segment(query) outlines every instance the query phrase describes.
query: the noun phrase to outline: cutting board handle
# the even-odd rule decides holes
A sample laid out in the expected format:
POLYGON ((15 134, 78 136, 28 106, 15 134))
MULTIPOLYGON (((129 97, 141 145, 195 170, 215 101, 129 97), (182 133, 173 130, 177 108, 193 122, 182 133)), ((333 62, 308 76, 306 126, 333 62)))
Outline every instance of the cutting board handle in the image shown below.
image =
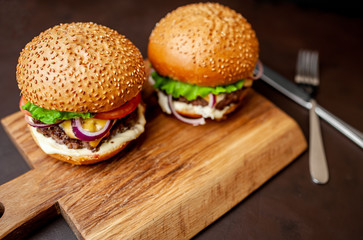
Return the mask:
POLYGON ((30 231, 34 230, 34 225, 38 225, 57 215, 57 210, 55 206, 56 201, 62 196, 62 189, 54 189, 53 184, 45 184, 48 174, 41 168, 31 170, 15 179, 0 186, 0 239, 17 239, 26 236, 30 231))

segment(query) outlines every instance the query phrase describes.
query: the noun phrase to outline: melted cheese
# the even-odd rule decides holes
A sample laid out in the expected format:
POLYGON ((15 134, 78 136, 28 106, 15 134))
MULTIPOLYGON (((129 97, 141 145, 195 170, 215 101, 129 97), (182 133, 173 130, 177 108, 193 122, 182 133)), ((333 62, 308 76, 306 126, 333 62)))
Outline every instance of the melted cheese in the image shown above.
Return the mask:
POLYGON ((107 134, 102 137, 98 139, 91 141, 89 141, 90 146, 95 147, 99 144, 104 137, 108 136, 108 134, 107 134))
MULTIPOLYGON (((90 119, 83 119, 82 122, 82 127, 89 132, 95 132, 100 130, 104 127, 107 122, 107 120, 98 119, 92 118, 88 118, 90 119)), ((72 129, 71 120, 67 120, 59 124, 59 125, 68 136, 73 139, 78 139, 74 134, 73 130, 72 129)), ((96 147, 104 137, 108 136, 108 134, 105 134, 104 136, 100 138, 93 141, 89 141, 89 143, 92 147, 96 147)))
POLYGON ((107 122, 107 120, 98 119, 94 118, 89 118, 91 119, 87 119, 83 120, 82 127, 90 132, 95 132, 100 130, 104 127, 107 122))
POLYGON ((68 136, 73 139, 77 139, 74 134, 72 128, 71 124, 71 120, 67 120, 63 122, 59 124, 59 125, 68 136))

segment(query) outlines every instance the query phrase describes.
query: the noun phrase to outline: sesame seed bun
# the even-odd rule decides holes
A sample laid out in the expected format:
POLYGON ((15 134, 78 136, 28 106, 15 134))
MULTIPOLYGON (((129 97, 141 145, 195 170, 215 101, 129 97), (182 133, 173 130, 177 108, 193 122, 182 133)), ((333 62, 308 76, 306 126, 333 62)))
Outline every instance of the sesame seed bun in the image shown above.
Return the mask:
POLYGON ((253 71, 258 60, 259 44, 255 33, 251 26, 242 15, 227 7, 216 3, 198 3, 180 7, 166 15, 155 27, 150 35, 148 49, 148 57, 154 69, 160 74, 181 81, 202 86, 214 86, 230 84, 242 79, 253 75, 253 71))
POLYGON ((127 39, 122 35, 107 27, 91 23, 71 23, 67 24, 60 24, 45 31, 28 43, 22 51, 19 58, 16 73, 18 84, 22 94, 26 100, 45 109, 62 111, 79 112, 103 112, 112 110, 119 107, 139 93, 146 79, 143 59, 138 49, 127 39))

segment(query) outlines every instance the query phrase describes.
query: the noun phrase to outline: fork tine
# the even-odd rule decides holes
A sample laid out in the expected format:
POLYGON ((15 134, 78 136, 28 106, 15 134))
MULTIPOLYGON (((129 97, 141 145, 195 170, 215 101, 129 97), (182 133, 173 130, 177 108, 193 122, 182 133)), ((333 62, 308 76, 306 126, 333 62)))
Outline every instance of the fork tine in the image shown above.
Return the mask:
POLYGON ((316 52, 311 51, 307 51, 306 54, 307 55, 306 60, 306 79, 305 83, 308 84, 315 86, 317 85, 317 64, 318 64, 317 60, 317 56, 316 52))
POLYGON ((319 60, 319 56, 318 52, 314 51, 313 53, 312 51, 312 59, 311 63, 312 73, 312 77, 313 79, 312 84, 316 86, 319 84, 319 73, 318 71, 319 67, 319 63, 318 58, 319 60))
POLYGON ((305 83, 310 84, 311 84, 312 80, 312 56, 311 52, 306 50, 305 53, 306 57, 305 58, 305 65, 306 69, 305 74, 306 78, 305 83))
POLYGON ((308 77, 309 75, 309 55, 307 51, 303 49, 299 51, 299 57, 300 61, 299 66, 300 64, 299 81, 297 82, 301 83, 305 83, 309 81, 308 77))
POLYGON ((298 82, 302 82, 302 78, 304 71, 304 63, 303 58, 304 58, 303 54, 304 56, 303 50, 299 50, 297 60, 296 66, 296 70, 297 74, 295 76, 295 82, 300 83, 298 82))
POLYGON ((303 50, 302 54, 303 58, 303 71, 302 75, 303 75, 302 79, 303 81, 301 82, 305 83, 309 82, 310 68, 309 66, 310 62, 310 55, 308 51, 307 50, 303 50))

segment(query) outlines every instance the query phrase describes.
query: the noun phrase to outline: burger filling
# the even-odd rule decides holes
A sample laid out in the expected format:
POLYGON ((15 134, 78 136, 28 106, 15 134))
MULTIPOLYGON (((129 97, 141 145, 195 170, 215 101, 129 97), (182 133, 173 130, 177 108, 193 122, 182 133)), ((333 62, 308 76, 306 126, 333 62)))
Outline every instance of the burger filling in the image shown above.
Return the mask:
MULTIPOLYGON (((113 136, 132 131, 134 126, 140 122, 143 118, 143 107, 140 108, 141 97, 140 92, 138 95, 120 107, 108 112, 96 113, 85 113, 65 112, 45 109, 25 101, 22 96, 19 104, 21 109, 25 114, 25 119, 36 132, 47 138, 51 138, 58 144, 64 145, 69 149, 87 149, 96 152, 104 142, 109 141, 113 136)), ((133 138, 133 136, 127 136, 127 138, 133 138)))
MULTIPOLYGON (((79 139, 75 136, 71 126, 71 121, 69 120, 65 121, 60 124, 56 125, 46 128, 37 128, 37 132, 42 133, 45 137, 49 137, 55 140, 58 144, 62 144, 66 145, 70 149, 79 149, 86 148, 93 151, 98 151, 99 147, 103 142, 108 142, 115 134, 125 132, 133 127, 139 118, 137 109, 132 112, 132 113, 121 119, 114 120, 113 125, 108 134, 107 134, 102 137, 92 141, 84 141, 79 139)), ((92 118, 83 121, 85 128, 91 132, 94 132, 104 125, 103 120, 92 118)))
MULTIPOLYGON (((227 106, 233 103, 238 104, 243 93, 242 89, 226 94, 223 94, 217 95, 218 97, 217 101, 214 107, 218 110, 222 110, 227 106)), ((194 106, 208 106, 209 102, 209 99, 203 98, 199 96, 194 100, 188 101, 189 100, 182 96, 178 97, 180 98, 173 98, 174 101, 182 102, 188 104, 190 104, 194 106)))
MULTIPOLYGON (((151 83, 157 91, 158 94, 159 104, 165 113, 177 115, 179 114, 193 116, 202 116, 202 118, 209 118, 218 120, 223 118, 226 112, 234 105, 239 104, 245 92, 245 87, 248 87, 252 85, 252 79, 244 79, 228 85, 213 87, 209 87, 199 86, 178 81, 160 75, 154 71, 149 79, 151 83)), ((204 124, 204 119, 198 122, 194 119, 190 121, 182 116, 175 116, 179 119, 185 122, 195 125, 199 125, 204 124)))

